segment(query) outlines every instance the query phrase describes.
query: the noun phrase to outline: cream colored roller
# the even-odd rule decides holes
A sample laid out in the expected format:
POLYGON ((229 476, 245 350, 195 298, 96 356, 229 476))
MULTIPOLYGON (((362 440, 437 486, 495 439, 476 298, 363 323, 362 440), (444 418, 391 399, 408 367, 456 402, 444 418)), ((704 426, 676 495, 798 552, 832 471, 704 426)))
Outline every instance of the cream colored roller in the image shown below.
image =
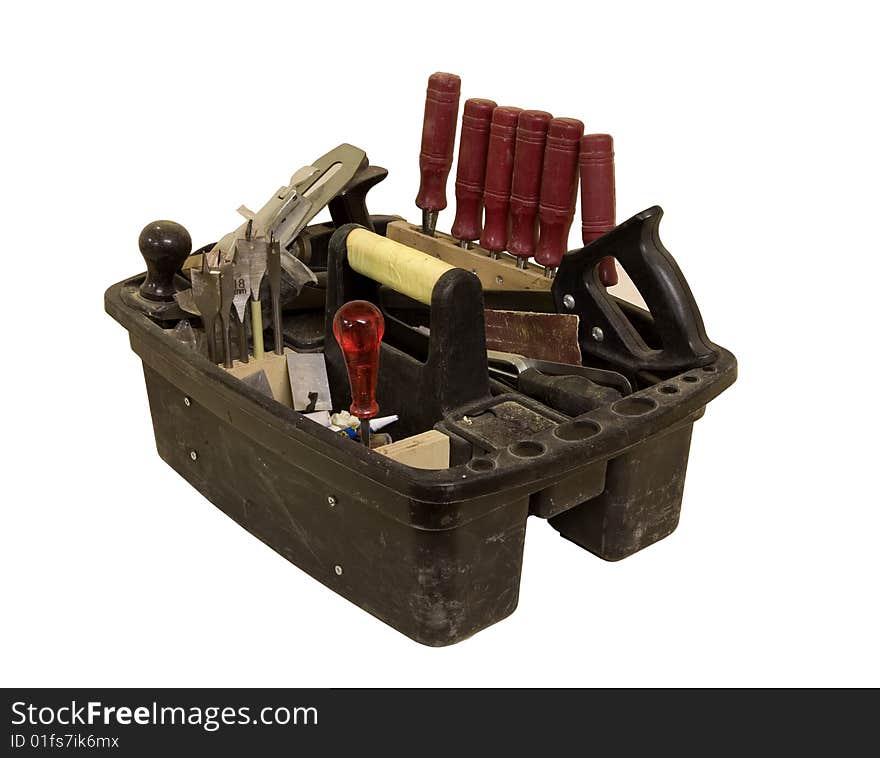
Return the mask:
POLYGON ((356 228, 349 233, 346 239, 349 266, 357 272, 368 277, 426 305, 430 305, 433 288, 439 278, 454 267, 436 258, 362 228, 356 228))

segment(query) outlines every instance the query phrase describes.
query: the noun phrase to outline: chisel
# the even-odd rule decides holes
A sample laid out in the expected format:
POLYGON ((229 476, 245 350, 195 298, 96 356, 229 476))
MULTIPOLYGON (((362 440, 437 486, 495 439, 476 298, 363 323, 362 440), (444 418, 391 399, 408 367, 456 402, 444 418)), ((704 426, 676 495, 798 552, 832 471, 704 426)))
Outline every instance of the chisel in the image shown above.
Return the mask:
POLYGON ((542 170, 547 132, 552 114, 537 110, 527 110, 520 114, 517 122, 516 141, 510 200, 510 229, 507 250, 517 258, 517 268, 525 269, 528 259, 535 254, 538 230, 537 222, 542 170))
POLYGON ((552 278, 567 248, 569 230, 573 221, 577 194, 579 143, 584 131, 584 124, 577 119, 565 118, 554 118, 549 125, 544 156, 539 207, 540 233, 535 261, 544 266, 545 276, 552 278))
POLYGON ((460 78, 453 74, 439 72, 431 75, 429 79, 425 105, 420 157, 420 185, 415 204, 422 210, 422 232, 429 236, 434 236, 439 212, 446 207, 446 183, 452 163, 461 84, 460 78))
POLYGON ((456 203, 456 215, 451 231, 453 237, 459 240, 459 246, 469 250, 473 242, 479 239, 482 228, 483 194, 489 138, 492 114, 497 105, 493 100, 474 98, 466 101, 463 113, 455 187, 456 203))
MULTIPOLYGON (((616 202, 613 138, 607 134, 589 134, 581 138, 579 163, 580 169, 582 225, 582 239, 585 246, 615 228, 616 202)), ((601 283, 607 287, 618 284, 618 276, 614 258, 609 256, 602 259, 597 266, 601 283)))
POLYGON ((490 252, 491 258, 497 258, 507 245, 509 203, 515 152, 516 126, 521 109, 502 105, 494 110, 491 123, 483 200, 485 212, 485 219, 480 241, 481 246, 490 252))

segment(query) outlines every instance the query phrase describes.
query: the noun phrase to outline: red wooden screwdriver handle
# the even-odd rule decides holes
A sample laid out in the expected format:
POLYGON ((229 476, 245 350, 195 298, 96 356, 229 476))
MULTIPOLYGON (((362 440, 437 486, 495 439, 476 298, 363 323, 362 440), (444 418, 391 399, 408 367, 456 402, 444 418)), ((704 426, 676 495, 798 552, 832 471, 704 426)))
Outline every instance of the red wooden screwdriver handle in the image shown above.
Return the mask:
POLYGON ((527 258, 535 254, 537 239, 537 222, 543 160, 548 127, 552 117, 550 113, 534 110, 527 110, 520 114, 517 124, 516 143, 510 201, 510 232, 507 251, 517 256, 527 258))
POLYGON ((429 79, 425 104, 421 149, 419 162, 421 179, 416 204, 423 211, 440 211, 446 207, 446 183, 452 163, 461 81, 457 75, 445 73, 433 73, 429 79))
POLYGON ((539 208, 540 234, 536 258, 537 262, 547 267, 558 267, 567 248, 568 234, 574 215, 577 191, 579 142, 585 128, 581 121, 569 118, 553 118, 548 129, 544 158, 539 208))
POLYGON ((378 373, 380 344, 384 333, 384 319, 380 311, 371 302, 360 300, 347 302, 339 308, 333 319, 333 332, 345 359, 350 381, 352 400, 349 412, 360 419, 371 419, 378 413, 379 408, 375 398, 378 373))
MULTIPOLYGON (((616 213, 615 178, 613 138, 606 134, 593 134, 582 137, 579 162, 580 169, 582 224, 582 239, 585 246, 615 227, 616 213)), ((609 256, 599 262, 599 277, 604 286, 609 287, 618 284, 618 277, 614 259, 609 256)))
POLYGON ((503 105, 494 110, 490 131, 484 192, 485 222, 480 239, 481 246, 492 252, 499 252, 507 248, 508 214, 514 160, 517 122, 521 109, 503 105))
POLYGON ((463 114, 455 188, 456 200, 456 216, 451 230, 452 236, 459 240, 472 241, 479 239, 482 226, 483 192, 492 113, 497 106, 496 102, 486 99, 473 98, 466 101, 463 114))

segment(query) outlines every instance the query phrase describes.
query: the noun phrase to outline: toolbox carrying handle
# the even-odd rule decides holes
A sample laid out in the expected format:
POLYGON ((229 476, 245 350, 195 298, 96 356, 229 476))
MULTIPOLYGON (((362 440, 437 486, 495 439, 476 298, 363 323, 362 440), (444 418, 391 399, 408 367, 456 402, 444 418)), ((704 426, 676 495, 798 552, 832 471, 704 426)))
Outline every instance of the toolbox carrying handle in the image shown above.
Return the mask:
POLYGON ((559 313, 573 312, 580 316, 579 337, 583 351, 631 371, 676 372, 706 365, 716 361, 718 349, 707 337, 700 312, 685 278, 675 261, 660 241, 658 229, 664 211, 658 206, 653 206, 629 219, 582 249, 564 256, 552 287, 556 307, 559 313), (653 318, 653 327, 661 345, 655 348, 648 345, 603 286, 599 277, 598 264, 608 255, 619 261, 643 297, 653 318))
MULTIPOLYGON (((325 323, 325 355, 335 407, 347 407, 349 389, 344 359, 332 331, 333 318, 339 307, 350 300, 365 299, 380 307, 379 286, 384 285, 430 307, 430 337, 427 357, 424 364, 399 351, 382 350, 380 367, 380 388, 383 382, 383 366, 386 361, 407 361, 409 371, 417 374, 415 385, 406 389, 416 396, 419 416, 430 420, 428 429, 457 407, 472 404, 490 396, 481 282, 472 272, 454 267, 400 243, 387 239, 356 224, 348 224, 334 231, 328 246, 328 269, 325 323)), ((388 329, 385 342, 394 332, 388 329)))

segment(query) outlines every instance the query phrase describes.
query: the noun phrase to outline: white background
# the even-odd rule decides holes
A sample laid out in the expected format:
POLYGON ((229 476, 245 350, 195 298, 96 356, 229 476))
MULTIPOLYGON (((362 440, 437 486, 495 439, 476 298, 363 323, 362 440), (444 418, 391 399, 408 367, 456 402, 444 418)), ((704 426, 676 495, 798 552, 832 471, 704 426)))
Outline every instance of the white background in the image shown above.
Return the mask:
MULTIPOLYGON (((2 609, 0 675, 3 685, 503 686, 530 685, 878 685, 877 357, 874 300, 878 275, 877 24, 865 3, 736 3, 719 11, 717 4, 467 3, 347 3, 108 3, 18 3, 5 10, 3 28, 2 188, 5 276, 3 404, 2 609), (616 141, 619 221, 655 203, 666 209, 661 236, 690 281, 711 338, 737 354, 741 376, 695 426, 680 528, 669 538, 618 564, 606 563, 561 538, 541 520, 529 520, 519 608, 511 617, 446 650, 419 646, 325 588, 245 533, 168 468, 156 455, 140 366, 123 329, 102 312, 104 288, 143 269, 135 241, 143 224, 157 217, 181 221, 199 247, 238 225, 237 205, 256 207, 295 170, 345 140, 363 147, 391 176, 370 195, 372 210, 416 218, 417 160, 425 82, 435 70, 456 71, 463 79, 462 99, 479 96, 583 119, 589 131, 611 131, 616 141)), ((441 215, 441 230, 452 224, 452 209, 441 215)))

